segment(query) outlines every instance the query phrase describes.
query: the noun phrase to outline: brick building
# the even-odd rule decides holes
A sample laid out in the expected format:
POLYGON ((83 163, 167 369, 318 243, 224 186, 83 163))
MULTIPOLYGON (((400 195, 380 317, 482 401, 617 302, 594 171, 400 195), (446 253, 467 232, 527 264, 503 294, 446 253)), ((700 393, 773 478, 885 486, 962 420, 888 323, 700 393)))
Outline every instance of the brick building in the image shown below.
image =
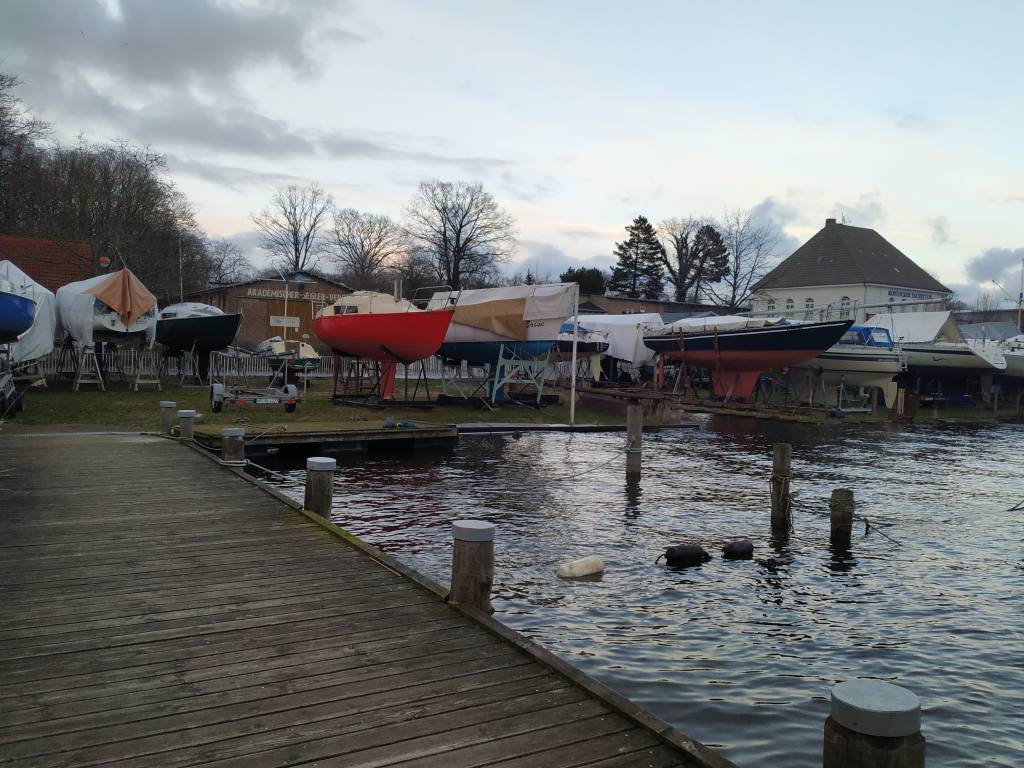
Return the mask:
POLYGON ((0 234, 0 260, 10 261, 35 281, 54 293, 64 285, 96 276, 99 272, 91 246, 83 240, 53 240, 0 234))
POLYGON ((232 285, 222 286, 191 294, 185 299, 215 305, 227 313, 242 312, 243 318, 235 343, 240 346, 252 348, 271 336, 286 336, 291 339, 304 339, 323 353, 329 352, 328 348, 317 343, 312 324, 313 316, 322 308, 353 291, 347 285, 306 272, 299 271, 288 274, 287 293, 287 313, 285 309, 285 283, 279 278, 260 278, 232 285))

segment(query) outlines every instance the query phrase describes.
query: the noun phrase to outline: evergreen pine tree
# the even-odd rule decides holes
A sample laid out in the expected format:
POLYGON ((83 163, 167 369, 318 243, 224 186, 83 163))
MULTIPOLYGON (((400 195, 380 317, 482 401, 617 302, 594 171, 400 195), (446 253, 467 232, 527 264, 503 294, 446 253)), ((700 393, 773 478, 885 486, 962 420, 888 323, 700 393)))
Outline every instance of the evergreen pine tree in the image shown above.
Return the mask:
POLYGON ((524 280, 524 284, 529 285, 535 285, 536 280, 530 269, 528 269, 524 280))
POLYGON ((629 238, 616 244, 615 253, 618 260, 608 285, 609 291, 634 298, 658 299, 663 291, 664 268, 662 263, 663 249, 657 238, 655 229, 644 216, 638 216, 626 228, 629 238))

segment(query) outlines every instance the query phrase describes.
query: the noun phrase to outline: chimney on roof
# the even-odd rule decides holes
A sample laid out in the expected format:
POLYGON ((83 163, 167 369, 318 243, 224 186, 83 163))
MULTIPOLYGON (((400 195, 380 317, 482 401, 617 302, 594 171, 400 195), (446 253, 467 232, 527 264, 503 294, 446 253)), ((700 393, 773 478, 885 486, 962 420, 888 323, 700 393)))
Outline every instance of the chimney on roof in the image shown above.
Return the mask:
POLYGON ((831 226, 836 224, 836 219, 834 218, 826 218, 825 223, 825 227, 831 226))

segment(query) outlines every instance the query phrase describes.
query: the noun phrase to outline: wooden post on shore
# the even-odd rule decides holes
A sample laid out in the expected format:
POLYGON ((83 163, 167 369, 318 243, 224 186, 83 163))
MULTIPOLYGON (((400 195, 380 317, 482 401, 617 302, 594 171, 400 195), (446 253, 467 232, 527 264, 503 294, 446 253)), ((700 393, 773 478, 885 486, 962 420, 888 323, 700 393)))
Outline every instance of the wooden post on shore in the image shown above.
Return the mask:
POLYGON ((638 404, 629 404, 627 408, 627 426, 626 473, 627 477, 637 477, 641 476, 642 460, 642 439, 643 421, 642 406, 638 404))
POLYGON ((327 457, 308 457, 306 464, 306 482, 303 508, 330 519, 333 496, 333 479, 337 464, 336 459, 327 457))
POLYGON ((453 521, 452 528, 454 538, 451 583, 449 602, 459 603, 487 613, 493 613, 490 597, 494 574, 494 543, 495 525, 483 521, 469 520, 453 521))
POLYGON ((176 401, 160 401, 160 414, 161 434, 166 435, 171 435, 174 423, 174 419, 176 408, 176 401))
POLYGON ((920 701, 917 696, 905 688, 875 680, 855 679, 838 684, 832 689, 830 714, 824 726, 823 768, 925 768, 925 740, 920 731, 920 701))
POLYGON ((177 414, 180 424, 179 441, 184 442, 192 442, 194 431, 194 425, 197 415, 197 411, 189 409, 187 410, 178 410, 177 414))
POLYGON ((831 536, 834 541, 840 541, 849 542, 852 532, 855 504, 853 491, 849 489, 834 489, 831 496, 830 505, 831 536))
POLYGON ((244 441, 245 427, 232 427, 222 429, 222 459, 224 462, 245 465, 245 445, 244 441))
POLYGON ((773 471, 770 483, 771 509, 771 523, 773 530, 788 530, 791 525, 791 513, 790 490, 792 447, 789 443, 778 443, 773 445, 773 471))

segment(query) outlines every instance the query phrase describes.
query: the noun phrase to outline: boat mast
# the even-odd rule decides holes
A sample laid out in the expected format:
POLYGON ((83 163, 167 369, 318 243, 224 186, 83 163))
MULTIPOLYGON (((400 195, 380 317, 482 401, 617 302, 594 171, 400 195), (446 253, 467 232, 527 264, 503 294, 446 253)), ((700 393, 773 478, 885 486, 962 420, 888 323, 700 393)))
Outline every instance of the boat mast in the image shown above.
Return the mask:
POLYGON ((1022 329, 1022 309, 1024 309, 1024 258, 1022 258, 1021 283, 1018 301, 1018 329, 1022 329))
POLYGON ((577 283, 575 287, 574 315, 573 332, 571 373, 570 412, 570 424, 574 426, 575 420, 576 373, 577 359, 577 352, 579 321, 579 284, 577 283))

